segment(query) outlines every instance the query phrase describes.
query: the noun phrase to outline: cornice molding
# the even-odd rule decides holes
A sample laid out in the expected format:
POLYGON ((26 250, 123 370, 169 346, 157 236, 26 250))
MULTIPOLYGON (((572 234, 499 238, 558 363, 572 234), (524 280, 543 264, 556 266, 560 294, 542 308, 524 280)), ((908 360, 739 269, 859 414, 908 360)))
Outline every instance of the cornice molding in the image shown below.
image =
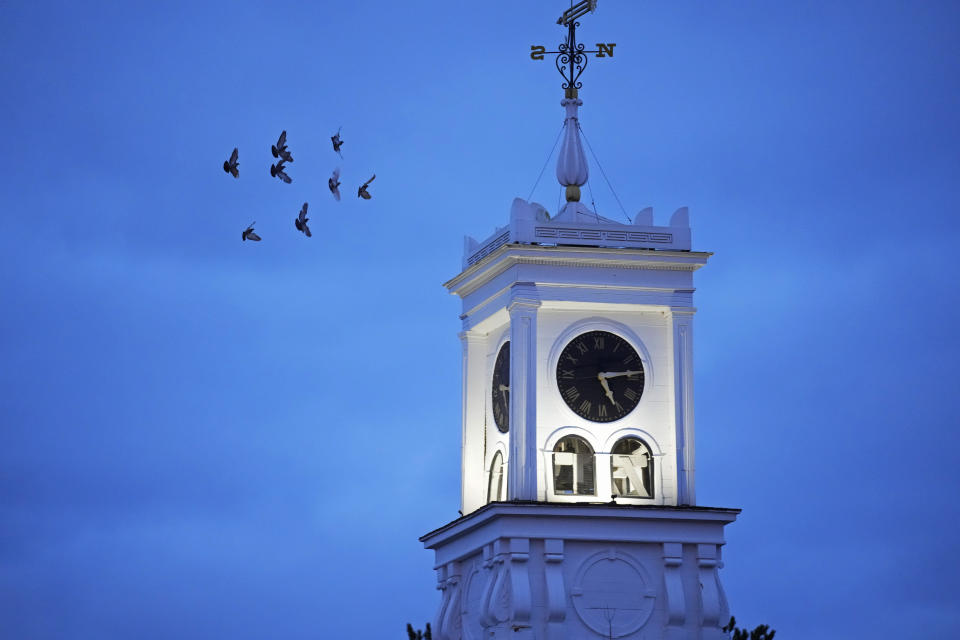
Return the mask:
POLYGON ((482 261, 466 269, 443 285, 453 293, 464 297, 490 279, 517 265, 534 265, 556 267, 582 268, 586 267, 606 269, 679 271, 692 272, 702 267, 713 253, 709 252, 675 251, 660 250, 582 247, 547 247, 535 245, 506 244, 497 249, 482 261))

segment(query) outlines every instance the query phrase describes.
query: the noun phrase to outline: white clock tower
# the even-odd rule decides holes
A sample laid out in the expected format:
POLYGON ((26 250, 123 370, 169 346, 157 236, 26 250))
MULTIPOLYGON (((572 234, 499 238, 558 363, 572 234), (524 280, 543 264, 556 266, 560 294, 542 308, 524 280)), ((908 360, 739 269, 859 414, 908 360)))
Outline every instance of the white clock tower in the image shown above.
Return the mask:
POLYGON ((590 177, 579 134, 577 56, 593 53, 576 47, 576 19, 596 6, 592 0, 583 0, 560 18, 569 33, 557 56, 574 51, 565 74, 565 131, 557 166, 557 179, 566 190, 567 202, 553 217, 541 205, 515 199, 506 225, 481 242, 466 238, 462 272, 444 285, 463 300, 462 517, 420 538, 433 551, 442 599, 433 631, 440 640, 495 638, 535 639, 623 638, 651 640, 661 638, 720 639, 729 614, 719 577, 724 528, 740 511, 695 505, 693 381, 693 274, 712 254, 692 251, 687 209, 677 209, 666 225, 655 225, 651 209, 641 211, 631 225, 610 220, 579 203, 579 189, 590 177))

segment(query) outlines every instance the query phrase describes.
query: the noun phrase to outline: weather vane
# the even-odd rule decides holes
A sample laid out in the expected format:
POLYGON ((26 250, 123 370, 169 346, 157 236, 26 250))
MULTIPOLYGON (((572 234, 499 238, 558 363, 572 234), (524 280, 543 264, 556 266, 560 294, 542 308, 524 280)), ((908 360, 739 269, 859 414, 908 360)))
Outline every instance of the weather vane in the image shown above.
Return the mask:
POLYGON ((583 0, 565 11, 556 23, 568 27, 566 41, 560 44, 557 51, 547 51, 543 45, 532 45, 530 56, 532 60, 543 60, 546 54, 556 54, 556 67, 564 79, 562 86, 567 98, 575 98, 579 89, 583 85, 578 80, 587 64, 587 54, 595 54, 598 58, 613 57, 615 43, 597 43, 597 50, 586 50, 584 44, 578 44, 576 40, 576 28, 579 24, 578 19, 587 13, 595 11, 599 0, 583 0))

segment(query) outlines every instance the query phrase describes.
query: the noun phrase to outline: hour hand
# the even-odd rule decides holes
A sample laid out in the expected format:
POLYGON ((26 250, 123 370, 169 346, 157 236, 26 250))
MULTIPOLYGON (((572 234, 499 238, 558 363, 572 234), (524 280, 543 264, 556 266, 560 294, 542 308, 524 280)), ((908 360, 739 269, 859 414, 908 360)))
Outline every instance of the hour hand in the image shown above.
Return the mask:
POLYGON ((504 398, 510 391, 510 387, 501 383, 500 385, 499 383, 499 391, 503 394, 504 398))
POLYGON ((614 407, 618 406, 618 404, 615 400, 612 391, 609 386, 606 379, 603 374, 598 374, 598 379, 600 383, 604 390, 606 396, 614 407))

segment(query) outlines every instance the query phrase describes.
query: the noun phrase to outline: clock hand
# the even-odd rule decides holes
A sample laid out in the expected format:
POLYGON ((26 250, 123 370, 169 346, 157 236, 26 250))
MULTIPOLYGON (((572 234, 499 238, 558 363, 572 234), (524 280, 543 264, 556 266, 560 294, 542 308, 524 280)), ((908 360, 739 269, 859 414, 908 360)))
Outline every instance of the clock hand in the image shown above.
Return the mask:
POLYGON ((506 398, 506 394, 508 394, 510 390, 510 387, 506 385, 500 384, 499 387, 499 392, 500 390, 503 395, 505 399, 506 398))
POLYGON ((604 390, 606 396, 615 407, 619 405, 615 400, 612 391, 609 386, 606 380, 601 373, 597 377, 604 390))
POLYGON ((601 380, 617 377, 642 374, 644 372, 640 370, 628 370, 630 371, 610 372, 602 372, 598 374, 598 378, 603 379, 601 380))

